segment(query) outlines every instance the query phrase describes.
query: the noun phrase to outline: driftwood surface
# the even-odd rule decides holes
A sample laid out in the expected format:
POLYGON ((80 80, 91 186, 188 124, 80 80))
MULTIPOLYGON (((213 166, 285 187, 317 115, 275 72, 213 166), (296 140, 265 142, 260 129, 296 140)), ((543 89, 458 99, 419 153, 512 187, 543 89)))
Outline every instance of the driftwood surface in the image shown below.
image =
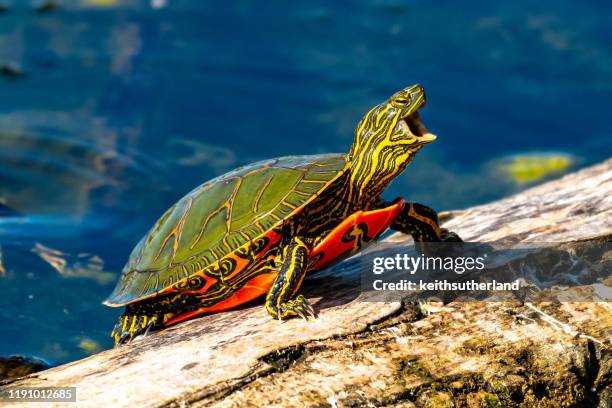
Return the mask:
MULTIPOLYGON (((201 317, 175 326, 118 349, 108 350, 84 359, 24 377, 4 386, 76 386, 79 407, 246 406, 433 406, 607 406, 612 403, 610 346, 612 321, 612 304, 604 302, 561 303, 508 301, 498 302, 455 302, 440 304, 364 301, 354 263, 348 262, 307 279, 303 293, 310 298, 319 315, 314 321, 292 320, 281 323, 270 318, 259 304, 244 309, 201 317)), ((612 159, 491 204, 443 214, 444 226, 456 232, 466 241, 494 241, 502 238, 522 242, 555 242, 609 238, 612 233, 612 159)), ((399 247, 408 245, 409 238, 396 234, 387 239, 399 247)), ((32 405, 11 403, 11 407, 32 405)))

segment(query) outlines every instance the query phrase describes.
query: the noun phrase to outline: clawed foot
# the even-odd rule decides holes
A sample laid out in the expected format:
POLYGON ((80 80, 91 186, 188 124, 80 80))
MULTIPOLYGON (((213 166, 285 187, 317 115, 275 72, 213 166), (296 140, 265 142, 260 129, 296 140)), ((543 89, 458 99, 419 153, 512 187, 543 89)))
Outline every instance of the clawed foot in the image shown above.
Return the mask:
POLYGON ((275 317, 279 320, 283 320, 289 317, 298 316, 308 321, 308 317, 317 318, 314 310, 310 303, 303 295, 299 295, 294 299, 280 305, 277 309, 275 317))
POLYGON ((416 248, 422 255, 434 257, 439 256, 449 256, 453 257, 460 256, 464 250, 463 241, 459 236, 459 235, 444 228, 440 228, 440 232, 439 241, 427 242, 415 242, 416 248))
POLYGON ((463 240, 455 233, 445 228, 440 228, 441 234, 440 238, 442 242, 463 242, 463 240))
POLYGON ((115 341, 115 347, 130 343, 137 337, 141 335, 145 337, 153 327, 155 327, 158 322, 158 316, 150 316, 124 315, 119 318, 112 331, 111 336, 115 341))
POLYGON ((452 232, 445 228, 440 228, 440 242, 428 244, 431 248, 430 254, 434 256, 453 257, 457 257, 464 256, 465 248, 463 244, 464 241, 460 238, 458 234, 452 232))

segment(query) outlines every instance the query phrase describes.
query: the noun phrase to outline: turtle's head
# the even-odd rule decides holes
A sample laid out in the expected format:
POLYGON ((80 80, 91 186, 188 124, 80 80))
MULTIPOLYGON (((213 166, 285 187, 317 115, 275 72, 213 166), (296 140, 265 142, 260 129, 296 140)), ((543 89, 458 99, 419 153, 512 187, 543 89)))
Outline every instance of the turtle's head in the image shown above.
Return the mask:
POLYGON ((420 118, 418 110, 425 105, 426 99, 423 87, 415 84, 396 93, 383 103, 374 107, 365 115, 356 128, 354 142, 347 158, 351 163, 352 184, 362 190, 377 196, 383 191, 393 178, 400 174, 412 160, 415 154, 426 144, 435 140, 436 136, 428 132, 420 118))

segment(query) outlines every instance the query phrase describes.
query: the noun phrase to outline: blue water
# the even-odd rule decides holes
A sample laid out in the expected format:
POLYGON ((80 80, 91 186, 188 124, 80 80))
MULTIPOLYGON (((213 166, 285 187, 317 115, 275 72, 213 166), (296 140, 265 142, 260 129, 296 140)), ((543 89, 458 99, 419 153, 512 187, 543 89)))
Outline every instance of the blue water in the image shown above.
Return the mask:
POLYGON ((563 152, 574 156, 579 168, 611 157, 612 55, 612 4, 604 2, 581 3, 558 1, 547 5, 531 2, 467 2, 363 1, 344 5, 321 1, 300 2, 106 1, 110 6, 93 7, 94 0, 61 1, 60 9, 44 14, 34 12, 29 1, 13 1, 0 17, 0 65, 20 69, 23 76, 0 76, 0 200, 20 214, 0 218, 0 240, 6 272, 0 278, 0 355, 18 354, 37 355, 55 364, 80 358, 91 352, 91 340, 103 348, 112 346, 107 333, 120 310, 101 306, 134 245, 164 210, 197 184, 239 165, 273 156, 348 151, 355 124, 366 110, 402 87, 418 82, 426 87, 429 102, 422 115, 427 125, 440 138, 421 152, 410 169, 389 188, 389 199, 400 194, 442 210, 468 206, 499 198, 523 188, 494 173, 494 164, 508 155, 535 152, 563 152))

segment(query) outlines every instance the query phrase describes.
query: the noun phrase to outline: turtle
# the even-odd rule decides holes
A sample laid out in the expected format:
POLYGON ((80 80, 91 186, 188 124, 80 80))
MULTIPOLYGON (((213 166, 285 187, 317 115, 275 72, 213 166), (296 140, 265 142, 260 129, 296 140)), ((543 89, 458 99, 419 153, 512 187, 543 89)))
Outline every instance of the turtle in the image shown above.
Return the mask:
POLYGON ((403 89, 367 112, 357 125, 349 153, 280 157, 243 166, 201 184, 168 209, 134 248, 113 291, 103 304, 113 307, 125 307, 125 311, 117 320, 111 333, 116 346, 132 341, 135 337, 203 314, 229 310, 265 295, 265 310, 275 319, 316 317, 313 307, 299 289, 307 274, 332 265, 356 253, 390 229, 412 235, 415 242, 462 241, 457 235, 440 227, 437 214, 431 207, 399 198, 389 202, 381 198, 381 194, 393 179, 404 171, 421 148, 437 138, 425 128, 418 111, 427 103, 424 88, 418 84, 403 89))

